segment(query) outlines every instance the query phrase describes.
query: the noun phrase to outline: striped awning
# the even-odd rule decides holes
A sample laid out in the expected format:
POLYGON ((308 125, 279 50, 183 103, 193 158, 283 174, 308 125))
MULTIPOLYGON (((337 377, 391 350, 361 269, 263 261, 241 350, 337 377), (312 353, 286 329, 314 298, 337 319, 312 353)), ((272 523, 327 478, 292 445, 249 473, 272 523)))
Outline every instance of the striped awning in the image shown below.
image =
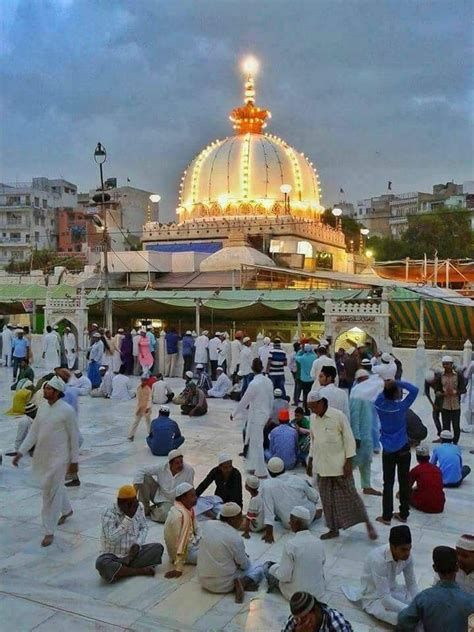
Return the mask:
POLYGON ((453 304, 434 300, 418 299, 417 301, 411 300, 390 301, 389 305, 391 321, 402 330, 419 331, 420 327, 420 310, 421 300, 424 300, 424 331, 436 337, 451 338, 472 339, 474 335, 474 306, 453 304))

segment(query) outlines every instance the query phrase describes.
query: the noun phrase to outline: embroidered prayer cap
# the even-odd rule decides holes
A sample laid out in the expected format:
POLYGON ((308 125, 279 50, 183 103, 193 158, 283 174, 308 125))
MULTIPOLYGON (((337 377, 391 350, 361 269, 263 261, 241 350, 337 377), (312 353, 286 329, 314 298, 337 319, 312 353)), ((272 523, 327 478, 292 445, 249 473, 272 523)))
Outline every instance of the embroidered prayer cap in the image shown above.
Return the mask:
POLYGON ((74 370, 74 375, 79 378, 80 377, 82 377, 83 373, 81 372, 83 371, 77 370, 75 372, 74 370))
POLYGON ((246 336, 247 337, 244 337, 242 342, 245 343, 251 340, 250 337, 246 336))
POLYGON ((364 369, 358 369, 355 373, 355 379, 357 380, 363 377, 369 377, 370 375, 368 371, 364 369))
POLYGON ((185 376, 189 378, 193 378, 194 376, 193 372, 191 371, 186 371, 185 376))
POLYGON ((250 488, 255 490, 259 489, 260 482, 258 478, 254 475, 248 475, 245 481, 245 484, 250 488))
POLYGON ((203 365, 202 363, 198 363, 197 365, 196 363, 196 369, 203 369, 203 365))
POLYGON ((118 493, 118 499, 124 500, 128 499, 132 499, 136 498, 136 491, 135 487, 131 484, 126 484, 119 488, 118 493))
POLYGON ((389 363, 393 361, 393 359, 391 355, 387 352, 383 352, 381 356, 381 361, 385 363, 389 363))
POLYGON ((286 423, 284 422, 289 422, 290 418, 289 411, 288 409, 283 409, 279 411, 278 416, 278 420, 281 422, 286 423))
POLYGON ((464 534, 458 538, 458 539, 456 543, 456 547, 467 551, 474 552, 474 535, 464 534))
POLYGON ((162 405, 159 408, 159 413, 169 414, 170 412, 170 408, 168 406, 162 405))
POLYGON ((123 333, 124 331, 124 329, 122 328, 118 328, 117 331, 117 333, 123 333))
POLYGON ((92 333, 92 337, 96 338, 100 338, 101 336, 100 332, 96 331, 95 331, 92 333))
POLYGON ((192 332, 189 330, 187 330, 185 335, 192 335, 192 332))
POLYGON ((322 401, 320 400, 325 399, 323 395, 318 391, 310 391, 307 397, 307 401, 308 403, 322 401))
POLYGON ((223 368, 219 366, 219 367, 216 368, 216 372, 217 371, 223 372, 223 368))
POLYGON ((412 542, 412 538, 410 528, 406 525, 400 525, 391 528, 389 538, 389 543, 395 546, 401 546, 413 543, 412 542))
POLYGON ((303 348, 304 352, 308 352, 312 351, 312 345, 308 343, 306 343, 303 348))
POLYGON ((97 328, 98 326, 98 324, 96 323, 92 323, 91 327, 93 327, 97 328))
POLYGON ((302 506, 296 506, 291 510, 290 515, 291 515, 295 517, 306 521, 309 522, 311 518, 310 512, 309 511, 306 507, 302 506))
POLYGON ((270 337, 266 336, 265 338, 264 336, 263 342, 265 345, 269 345, 271 341, 270 337))
POLYGON ((65 331, 71 331, 71 328, 68 326, 66 326, 65 329, 65 331))
POLYGON ((229 502, 223 504, 220 509, 219 517, 231 518, 237 516, 241 513, 242 509, 237 503, 233 502, 229 502))
POLYGON ((175 497, 178 498, 190 491, 193 490, 193 486, 189 483, 188 482, 184 482, 179 484, 176 488, 175 497))
POLYGON ((371 367, 372 365, 371 360, 369 358, 365 358, 361 360, 361 366, 364 367, 368 366, 371 367))
POLYGON ((416 447, 416 456, 420 456, 424 457, 429 456, 429 449, 428 445, 424 444, 422 444, 416 447))
POLYGON ((179 449, 173 449, 175 450, 171 450, 168 454, 168 462, 170 463, 173 459, 184 456, 183 451, 179 449))
POLYGON ((232 456, 228 453, 223 452, 218 455, 218 463, 219 465, 227 462, 232 461, 232 456))
POLYGON ((443 439, 449 440, 453 440, 454 436, 452 432, 449 430, 443 430, 440 434, 440 438, 443 439))
POLYGON ((47 385, 56 390, 62 393, 66 392, 65 391, 65 387, 66 387, 65 383, 62 379, 55 375, 55 376, 50 379, 47 383, 47 385))
POLYGON ((279 388, 275 388, 273 392, 274 396, 277 397, 282 397, 283 393, 281 389, 279 388))
POLYGON ((53 330, 58 330, 59 329, 58 325, 54 325, 53 328, 53 330))
POLYGON ((271 473, 276 474, 282 473, 285 469, 284 462, 281 458, 277 457, 273 457, 271 458, 270 458, 267 464, 268 469, 271 473))
POLYGON ((25 414, 26 414, 37 411, 38 407, 34 402, 29 402, 25 407, 25 414))
POLYGON ((318 603, 314 596, 309 593, 305 592, 297 592, 292 595, 290 602, 290 609, 293 616, 302 617, 306 615, 312 611, 317 603, 318 603))
POLYGON ((453 363, 453 359, 452 356, 446 355, 444 357, 443 355, 441 362, 443 363, 441 364, 448 363, 453 363))

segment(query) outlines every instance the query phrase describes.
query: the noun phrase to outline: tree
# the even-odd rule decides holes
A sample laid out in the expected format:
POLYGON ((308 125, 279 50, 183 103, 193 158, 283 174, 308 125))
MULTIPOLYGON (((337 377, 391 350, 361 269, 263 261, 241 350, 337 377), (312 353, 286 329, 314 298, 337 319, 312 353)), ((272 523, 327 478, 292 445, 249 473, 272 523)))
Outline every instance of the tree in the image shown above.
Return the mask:
POLYGON ((83 269, 84 265, 83 260, 73 255, 66 257, 57 256, 57 252, 45 249, 33 250, 31 256, 26 260, 17 260, 12 257, 7 265, 5 266, 5 270, 10 273, 28 273, 33 269, 41 269, 45 274, 49 274, 53 272, 55 266, 62 266, 71 271, 79 271, 83 269))

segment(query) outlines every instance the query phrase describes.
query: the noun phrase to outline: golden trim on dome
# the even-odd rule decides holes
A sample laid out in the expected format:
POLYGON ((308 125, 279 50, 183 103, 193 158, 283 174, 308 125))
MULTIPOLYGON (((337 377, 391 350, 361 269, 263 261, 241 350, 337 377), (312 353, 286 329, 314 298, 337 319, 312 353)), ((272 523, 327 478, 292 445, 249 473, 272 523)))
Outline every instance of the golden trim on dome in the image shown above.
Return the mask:
POLYGON ((261 134, 263 129, 267 126, 266 120, 272 117, 269 110, 258 108, 255 104, 255 91, 254 74, 258 67, 258 62, 253 58, 248 58, 244 61, 243 68, 247 75, 244 90, 244 106, 233 109, 230 114, 229 119, 233 123, 233 127, 237 134, 243 134, 250 133, 261 134))

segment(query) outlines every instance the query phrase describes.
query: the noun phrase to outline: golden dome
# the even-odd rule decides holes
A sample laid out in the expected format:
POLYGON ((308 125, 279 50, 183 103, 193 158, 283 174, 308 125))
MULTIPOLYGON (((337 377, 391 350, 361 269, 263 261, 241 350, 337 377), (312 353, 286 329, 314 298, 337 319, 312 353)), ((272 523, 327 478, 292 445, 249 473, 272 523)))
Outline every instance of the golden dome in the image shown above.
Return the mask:
POLYGON ((271 115, 268 110, 258 108, 255 103, 254 78, 249 74, 246 79, 244 105, 233 110, 230 117, 237 135, 211 143, 195 157, 183 174, 180 191, 180 204, 177 210, 180 221, 202 217, 253 215, 291 215, 296 217, 317 218, 321 212, 319 178, 311 162, 302 154, 274 135, 261 133, 271 115), (285 196, 281 189, 284 184, 292 188, 285 208, 285 196))

